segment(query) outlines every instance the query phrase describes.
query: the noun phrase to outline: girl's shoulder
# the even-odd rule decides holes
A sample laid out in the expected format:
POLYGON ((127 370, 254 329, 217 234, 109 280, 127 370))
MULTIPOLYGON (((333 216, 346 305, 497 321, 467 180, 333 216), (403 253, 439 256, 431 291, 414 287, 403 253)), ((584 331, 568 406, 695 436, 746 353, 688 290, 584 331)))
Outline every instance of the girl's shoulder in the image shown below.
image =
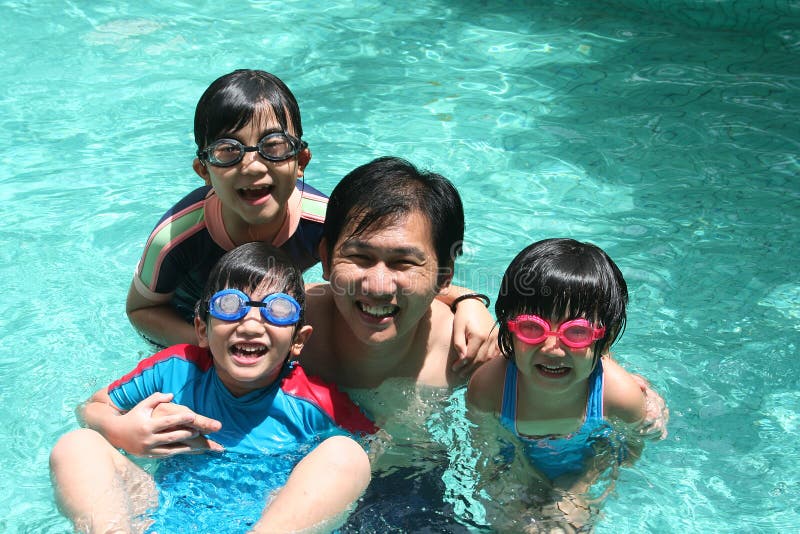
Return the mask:
POLYGON ((496 357, 481 365, 472 375, 467 386, 466 398, 468 405, 480 411, 499 413, 501 408, 506 369, 510 362, 502 357, 496 357))
POLYGON ((639 423, 645 416, 645 399, 643 391, 632 375, 609 356, 603 356, 603 394, 604 416, 621 419, 627 423, 639 423))

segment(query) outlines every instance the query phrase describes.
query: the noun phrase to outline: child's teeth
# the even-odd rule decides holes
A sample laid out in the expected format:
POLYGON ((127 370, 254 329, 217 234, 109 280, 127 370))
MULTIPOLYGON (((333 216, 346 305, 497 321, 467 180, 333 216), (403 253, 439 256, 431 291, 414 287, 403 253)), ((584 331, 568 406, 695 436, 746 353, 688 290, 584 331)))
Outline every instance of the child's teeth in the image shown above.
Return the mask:
POLYGON ((266 348, 262 346, 257 345, 249 346, 251 345, 244 346, 246 345, 236 345, 234 348, 237 352, 248 355, 257 355, 265 352, 266 348))

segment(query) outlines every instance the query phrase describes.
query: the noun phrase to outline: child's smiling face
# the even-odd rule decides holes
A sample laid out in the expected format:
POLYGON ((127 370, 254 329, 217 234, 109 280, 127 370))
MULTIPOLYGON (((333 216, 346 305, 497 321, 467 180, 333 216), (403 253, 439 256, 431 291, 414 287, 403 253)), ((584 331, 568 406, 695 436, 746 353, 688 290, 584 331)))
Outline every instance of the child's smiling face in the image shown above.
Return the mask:
MULTIPOLYGON (((551 391, 566 391, 576 386, 582 387, 585 383, 594 368, 594 354, 596 341, 586 347, 578 348, 569 347, 558 337, 554 335, 547 336, 541 343, 529 344, 522 341, 514 334, 513 339, 514 359, 520 373, 538 387, 551 391)), ((557 330, 561 324, 574 318, 550 318, 549 322, 553 330, 557 330)))
MULTIPOLYGON (((295 325, 277 326, 268 322, 257 307, 252 306, 245 316, 238 320, 228 321, 209 316, 207 322, 199 317, 195 317, 195 328, 200 346, 209 348, 212 355, 216 371, 220 379, 229 391, 236 396, 241 396, 251 391, 269 386, 276 380, 286 359, 298 357, 312 329, 307 325, 297 329, 295 325)), ((254 301, 260 301, 273 292, 268 286, 262 286, 253 291, 243 291, 254 301)))
MULTIPOLYGON (((229 167, 220 167, 195 159, 193 166, 195 170, 215 191, 222 205, 222 214, 226 229, 234 241, 270 238, 274 236, 283 224, 288 200, 295 188, 297 180, 303 176, 304 169, 311 157, 307 147, 296 155, 279 162, 267 161, 255 151, 245 153, 242 161, 229 167)), ((221 137, 234 139, 246 146, 256 146, 266 134, 283 131, 270 108, 264 107, 252 120, 239 130, 223 133, 221 137)), ((295 135, 290 123, 288 134, 295 135)))

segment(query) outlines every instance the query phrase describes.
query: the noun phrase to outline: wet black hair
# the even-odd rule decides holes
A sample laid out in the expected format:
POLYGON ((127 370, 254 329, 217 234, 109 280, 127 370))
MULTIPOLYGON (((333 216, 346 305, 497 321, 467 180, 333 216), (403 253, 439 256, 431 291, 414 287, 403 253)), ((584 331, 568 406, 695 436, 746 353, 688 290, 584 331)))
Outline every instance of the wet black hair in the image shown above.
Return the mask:
POLYGON ((512 333, 508 330, 507 321, 521 314, 536 314, 548 320, 552 317, 563 318, 584 318, 607 329, 604 337, 595 342, 595 362, 615 342, 625 329, 628 298, 627 285, 619 268, 603 250, 592 244, 564 238, 539 240, 525 248, 512 260, 503 277, 498 297, 495 304, 495 311, 499 326, 498 342, 502 353, 506 358, 513 359, 514 355, 512 333))
POLYGON ((421 170, 402 158, 385 156, 378 158, 351 171, 336 185, 329 198, 323 232, 329 259, 332 257, 334 247, 351 221, 357 221, 348 238, 359 236, 377 225, 418 211, 429 219, 431 225, 432 239, 440 274, 452 274, 453 264, 457 256, 461 255, 465 224, 463 206, 458 191, 448 179, 436 173, 421 170))
POLYGON ((240 69, 224 75, 217 79, 205 90, 196 107, 194 122, 194 135, 199 151, 224 134, 238 130, 246 125, 257 113, 270 107, 283 131, 302 139, 303 132, 299 107, 293 94, 280 78, 262 70, 240 69), (288 130, 290 123, 294 131, 288 130))
POLYGON ((269 244, 262 242, 251 242, 239 246, 224 254, 215 265, 206 282, 202 296, 197 305, 196 314, 208 323, 209 316, 208 311, 210 298, 218 291, 228 288, 237 289, 249 294, 260 288, 265 288, 272 292, 281 292, 291 295, 301 307, 300 319, 296 325, 296 330, 303 326, 305 314, 305 294, 302 273, 293 263, 287 253, 269 244))

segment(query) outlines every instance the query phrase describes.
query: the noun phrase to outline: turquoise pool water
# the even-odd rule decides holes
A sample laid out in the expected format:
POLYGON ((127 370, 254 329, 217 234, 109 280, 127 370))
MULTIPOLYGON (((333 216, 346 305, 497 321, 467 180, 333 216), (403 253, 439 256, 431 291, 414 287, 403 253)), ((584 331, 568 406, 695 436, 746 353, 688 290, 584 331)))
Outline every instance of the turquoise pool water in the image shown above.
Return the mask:
MULTIPOLYGON (((327 193, 346 171, 379 155, 396 154, 450 177, 459 187, 467 209, 467 252, 457 268, 457 283, 495 294, 502 271, 518 249, 542 237, 567 236, 598 243, 620 264, 632 291, 628 330, 616 348, 619 361, 650 378, 673 410, 668 440, 649 446, 635 467, 625 470, 604 507, 597 532, 777 532, 796 529, 800 519, 800 280, 798 273, 800 222, 800 5, 794 0, 568 0, 541 2, 428 1, 409 4, 368 0, 320 7, 304 2, 234 1, 219 3, 139 2, 126 7, 115 2, 1 1, 0 131, 6 136, 2 151, 0 259, 0 385, 0 483, 3 532, 66 532, 70 526, 55 510, 47 468, 48 452, 60 434, 75 427, 72 408, 149 352, 124 317, 124 297, 145 237, 163 211, 200 180, 191 172, 193 109, 200 94, 215 77, 239 67, 263 68, 281 76, 298 96, 313 157, 307 181, 327 193)), ((466 506, 392 498, 359 511, 346 529, 368 531, 466 531, 474 524, 466 506)), ((379 476, 379 487, 391 488, 399 478, 395 473, 379 476)), ((417 496, 426 494, 425 478, 409 484, 417 496)))

